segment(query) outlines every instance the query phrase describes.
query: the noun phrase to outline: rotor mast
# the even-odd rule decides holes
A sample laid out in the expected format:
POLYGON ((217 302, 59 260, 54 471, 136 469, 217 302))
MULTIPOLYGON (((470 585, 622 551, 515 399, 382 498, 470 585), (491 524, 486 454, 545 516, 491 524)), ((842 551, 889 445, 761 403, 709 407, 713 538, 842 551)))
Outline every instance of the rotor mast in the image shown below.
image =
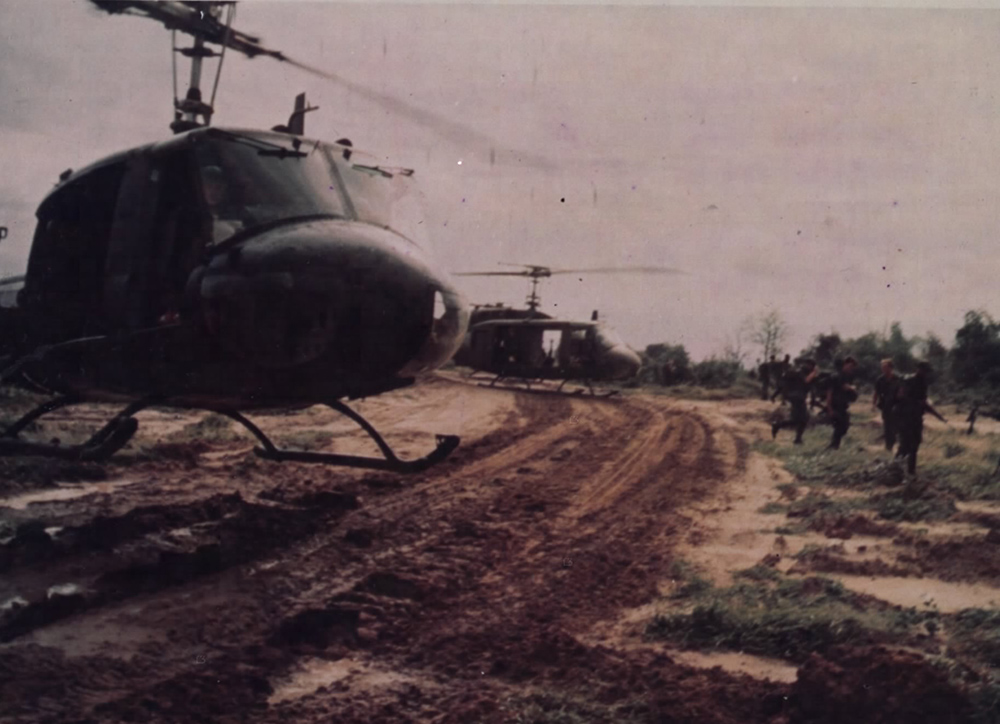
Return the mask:
MULTIPOLYGON (((178 48, 174 42, 173 52, 190 59, 191 63, 188 91, 183 99, 178 99, 176 84, 176 65, 175 70, 174 99, 175 117, 170 126, 175 133, 179 133, 196 128, 210 125, 214 109, 214 99, 220 76, 226 47, 224 40, 221 52, 217 52, 206 46, 205 38, 199 34, 194 34, 192 47, 178 48), (207 103, 203 101, 201 83, 204 60, 213 57, 219 58, 211 100, 207 103)), ((224 2, 205 2, 198 5, 198 11, 204 19, 205 15, 212 21, 220 23, 224 2)), ((225 34, 229 35, 233 14, 232 5, 225 27, 225 34)))

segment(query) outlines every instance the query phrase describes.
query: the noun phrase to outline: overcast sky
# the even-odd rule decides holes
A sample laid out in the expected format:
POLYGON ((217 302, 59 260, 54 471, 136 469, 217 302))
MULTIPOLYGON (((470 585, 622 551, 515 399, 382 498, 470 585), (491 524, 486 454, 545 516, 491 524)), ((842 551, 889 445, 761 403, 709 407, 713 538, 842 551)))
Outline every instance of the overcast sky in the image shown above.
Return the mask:
MULTIPOLYGON (((1000 224, 1000 10, 486 5, 389 5, 256 1, 239 4, 236 26, 300 61, 334 72, 355 85, 349 89, 265 58, 226 57, 217 104, 218 125, 269 127, 286 119, 295 93, 304 89, 320 110, 307 116, 307 134, 333 141, 347 135, 359 146, 417 171, 439 260, 451 271, 500 269, 500 261, 567 267, 661 265, 685 269, 681 276, 570 276, 551 279, 540 287, 545 311, 586 319, 595 307, 636 349, 659 340, 684 344, 696 359, 719 352, 747 315, 777 308, 790 325, 789 351, 796 354, 815 333, 836 330, 846 336, 884 330, 897 319, 908 334, 936 333, 950 344, 966 310, 980 308, 1000 316, 996 237, 1000 224), (400 101, 392 108, 363 90, 400 101)), ((151 20, 107 16, 80 1, 0 0, 0 125, 4 172, 0 178, 0 222, 11 230, 0 250, 0 276, 23 272, 33 231, 33 210, 60 173, 121 149, 168 136, 172 97, 170 34, 151 20)), ((529 286, 522 279, 457 279, 472 302, 521 302, 529 286)))

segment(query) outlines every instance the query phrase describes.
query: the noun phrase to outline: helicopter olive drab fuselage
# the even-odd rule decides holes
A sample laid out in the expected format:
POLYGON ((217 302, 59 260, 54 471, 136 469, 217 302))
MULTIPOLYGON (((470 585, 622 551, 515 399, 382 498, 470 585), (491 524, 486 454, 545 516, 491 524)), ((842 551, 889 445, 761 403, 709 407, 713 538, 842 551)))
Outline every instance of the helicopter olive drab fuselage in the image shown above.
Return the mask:
POLYGON ((39 349, 48 350, 23 366, 22 376, 37 388, 94 399, 123 399, 156 396, 178 406, 248 409, 361 397, 400 387, 448 360, 461 343, 468 324, 467 305, 444 273, 433 267, 417 234, 421 227, 409 174, 360 163, 351 149, 282 133, 204 128, 180 134, 166 141, 117 154, 65 177, 41 204, 28 267, 16 309, 5 309, 8 359, 39 349))

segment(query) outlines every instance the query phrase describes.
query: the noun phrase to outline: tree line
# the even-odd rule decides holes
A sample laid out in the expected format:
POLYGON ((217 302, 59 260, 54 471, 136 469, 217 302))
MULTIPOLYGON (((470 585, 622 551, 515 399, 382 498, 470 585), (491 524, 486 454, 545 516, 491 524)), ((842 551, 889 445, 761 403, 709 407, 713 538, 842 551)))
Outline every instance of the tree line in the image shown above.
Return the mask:
POLYGON ((645 364, 639 374, 639 384, 666 385, 687 384, 717 388, 733 386, 742 377, 752 376, 758 364, 749 361, 744 342, 749 341, 764 360, 790 353, 792 357, 812 357, 822 369, 833 369, 836 361, 850 355, 858 361, 857 379, 862 383, 872 383, 879 376, 881 359, 891 358, 900 373, 906 374, 914 371, 919 360, 929 361, 933 369, 936 393, 966 404, 980 403, 1000 413, 1000 323, 983 310, 968 311, 950 349, 935 335, 907 336, 899 323, 893 323, 887 333, 872 332, 853 338, 844 338, 836 332, 816 334, 807 347, 796 354, 783 348, 788 328, 776 311, 772 310, 747 320, 735 336, 728 341, 723 354, 694 364, 683 346, 664 343, 648 345, 643 354, 645 364))

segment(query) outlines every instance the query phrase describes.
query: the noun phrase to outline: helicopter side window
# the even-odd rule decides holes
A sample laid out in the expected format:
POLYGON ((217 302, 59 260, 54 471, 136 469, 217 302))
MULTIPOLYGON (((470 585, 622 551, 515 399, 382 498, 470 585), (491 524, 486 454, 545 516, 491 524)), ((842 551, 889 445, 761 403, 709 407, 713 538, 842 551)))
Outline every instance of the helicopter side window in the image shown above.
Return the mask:
POLYGON ((420 198, 412 178, 405 172, 393 173, 377 167, 348 163, 335 158, 335 167, 342 180, 356 218, 360 221, 391 229, 422 248, 429 247, 420 198))
POLYGON ((84 335, 88 323, 94 320, 101 306, 105 266, 117 198, 125 168, 124 163, 116 163, 92 171, 53 193, 39 209, 37 226, 26 278, 26 300, 54 313, 51 317, 61 319, 65 329, 51 330, 57 335, 84 335))
POLYGON ((562 344, 562 331, 557 329, 544 331, 542 340, 544 357, 542 363, 543 369, 550 369, 556 366, 556 359, 562 344))

